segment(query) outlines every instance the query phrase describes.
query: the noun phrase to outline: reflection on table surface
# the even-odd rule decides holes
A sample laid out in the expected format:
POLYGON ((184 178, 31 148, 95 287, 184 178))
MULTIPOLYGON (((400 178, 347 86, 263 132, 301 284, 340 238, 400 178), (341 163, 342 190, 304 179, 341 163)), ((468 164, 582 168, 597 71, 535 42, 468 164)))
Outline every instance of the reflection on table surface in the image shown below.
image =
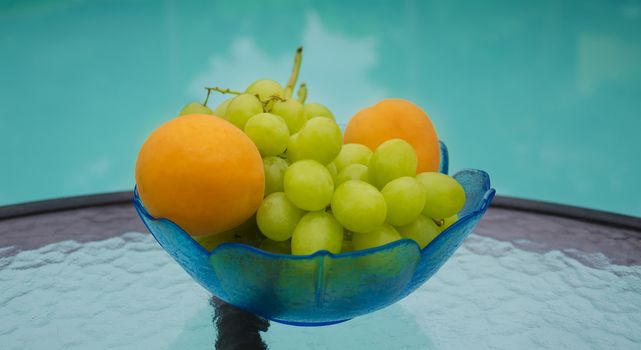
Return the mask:
MULTIPOLYGON (((472 346, 542 348, 637 348, 641 343, 638 328, 641 322, 641 265, 612 265, 602 253, 583 254, 583 260, 593 262, 590 266, 558 250, 533 251, 516 248, 514 244, 474 234, 436 276, 417 291, 400 302, 381 311, 334 326, 315 328, 299 328, 272 323, 262 338, 273 349, 373 348, 384 349, 403 347, 412 348, 458 349, 472 346)), ((0 331, 9 349, 154 348, 159 349, 212 348, 217 337, 209 295, 186 275, 158 246, 149 234, 127 233, 103 240, 83 243, 68 240, 18 252, 3 247, 0 270, 1 304, 0 331)))

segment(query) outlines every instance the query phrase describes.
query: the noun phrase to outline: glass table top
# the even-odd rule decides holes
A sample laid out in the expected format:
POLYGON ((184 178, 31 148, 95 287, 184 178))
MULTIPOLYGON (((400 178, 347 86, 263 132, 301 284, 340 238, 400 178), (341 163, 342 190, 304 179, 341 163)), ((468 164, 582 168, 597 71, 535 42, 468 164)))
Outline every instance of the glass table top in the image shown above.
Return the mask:
MULTIPOLYGON (((637 260, 623 264, 597 251, 585 252, 571 248, 551 249, 520 239, 498 239, 482 232, 489 230, 486 224, 478 234, 473 234, 437 274, 419 289, 398 303, 380 311, 333 326, 310 328, 293 327, 272 322, 261 336, 270 349, 392 349, 533 348, 616 349, 637 349, 641 347, 641 266, 637 260)), ((158 245, 148 233, 125 232, 88 241, 63 239, 27 249, 0 245, 0 333, 4 349, 212 349, 217 337, 211 296, 188 276, 158 245)))

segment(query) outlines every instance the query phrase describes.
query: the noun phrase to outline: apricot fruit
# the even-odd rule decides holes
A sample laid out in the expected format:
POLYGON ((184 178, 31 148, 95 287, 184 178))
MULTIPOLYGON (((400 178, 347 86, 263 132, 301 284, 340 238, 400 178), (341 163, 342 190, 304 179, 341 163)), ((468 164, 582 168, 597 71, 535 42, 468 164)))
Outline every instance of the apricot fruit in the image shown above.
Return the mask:
POLYGON ((253 142, 243 132, 228 121, 214 116, 201 114, 192 114, 178 117, 167 122, 154 131, 144 143, 139 153, 136 164, 136 177, 137 190, 144 206, 151 215, 158 218, 166 218, 176 223, 192 236, 206 236, 225 232, 243 223, 255 213, 263 198, 265 182, 263 164, 260 154, 253 142))
POLYGON ((374 150, 382 143, 392 138, 400 138, 408 142, 415 149, 418 159, 417 173, 438 171, 440 160, 440 147, 438 138, 429 116, 415 104, 403 99, 385 99, 375 105, 364 109, 355 114, 345 128, 344 143, 356 143, 364 145, 374 150))

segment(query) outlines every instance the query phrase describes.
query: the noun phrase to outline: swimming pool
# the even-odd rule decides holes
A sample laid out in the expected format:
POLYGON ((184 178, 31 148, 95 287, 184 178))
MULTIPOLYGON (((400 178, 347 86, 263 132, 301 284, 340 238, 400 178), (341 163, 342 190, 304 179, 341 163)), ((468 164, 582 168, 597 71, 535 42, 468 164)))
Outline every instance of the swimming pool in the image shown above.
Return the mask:
POLYGON ((308 83, 310 100, 324 102, 344 124, 356 111, 385 97, 402 97, 417 102, 429 113, 441 137, 450 146, 451 169, 478 168, 489 172, 500 194, 552 201, 641 216, 641 188, 638 184, 641 119, 641 40, 641 1, 612 4, 606 1, 487 2, 480 4, 458 1, 407 1, 385 4, 330 1, 288 2, 278 5, 256 2, 150 1, 34 1, 0 3, 0 182, 0 205, 62 196, 132 189, 135 155, 147 135, 159 124, 176 115, 184 103, 203 98, 203 85, 219 85, 241 89, 258 77, 286 80, 293 51, 300 43, 306 47, 301 79, 308 83))

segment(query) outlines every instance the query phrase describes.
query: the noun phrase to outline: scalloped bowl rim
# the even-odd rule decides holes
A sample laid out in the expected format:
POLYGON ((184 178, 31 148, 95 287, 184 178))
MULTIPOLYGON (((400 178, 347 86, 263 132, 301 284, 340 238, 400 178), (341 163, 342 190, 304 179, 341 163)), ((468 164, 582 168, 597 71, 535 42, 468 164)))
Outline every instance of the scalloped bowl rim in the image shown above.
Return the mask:
MULTIPOLYGON (((355 251, 344 253, 334 254, 326 250, 321 250, 309 255, 297 255, 274 253, 262 250, 256 247, 241 243, 233 242, 222 243, 215 248, 210 252, 193 239, 194 238, 177 224, 171 220, 166 218, 157 218, 148 213, 138 194, 137 187, 134 187, 134 196, 133 200, 136 210, 141 214, 153 221, 164 222, 175 227, 178 231, 187 236, 191 239, 202 253, 206 254, 209 258, 220 251, 232 249, 243 249, 252 254, 262 255, 266 257, 293 260, 312 260, 319 256, 330 257, 334 259, 372 255, 376 253, 404 245, 413 245, 421 254, 436 242, 441 240, 456 228, 471 218, 483 212, 491 202, 496 192, 494 188, 491 188, 489 181, 489 175, 484 171, 476 169, 462 169, 453 175, 469 170, 482 172, 484 175, 484 184, 487 189, 484 193, 480 201, 478 208, 467 213, 443 231, 422 249, 415 240, 405 238, 391 242, 381 246, 355 251)), ((146 223, 147 230, 152 232, 146 223)), ((159 244, 163 245, 156 239, 159 244)))

